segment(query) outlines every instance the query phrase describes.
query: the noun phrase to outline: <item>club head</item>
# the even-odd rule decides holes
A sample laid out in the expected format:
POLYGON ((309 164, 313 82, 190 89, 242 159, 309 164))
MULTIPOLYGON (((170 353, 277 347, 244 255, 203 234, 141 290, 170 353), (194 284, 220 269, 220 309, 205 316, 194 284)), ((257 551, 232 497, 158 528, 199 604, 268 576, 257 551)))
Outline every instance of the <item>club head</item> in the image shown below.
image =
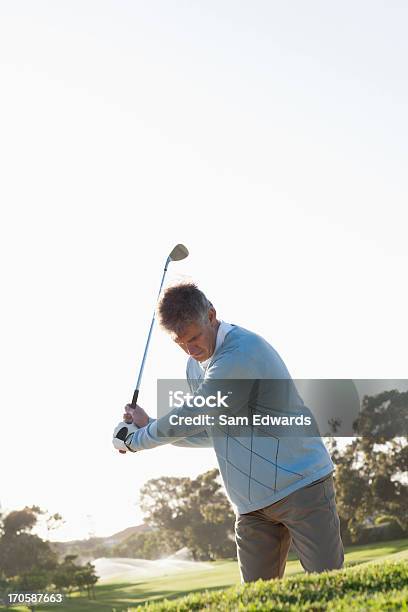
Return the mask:
POLYGON ((188 249, 182 244, 179 244, 174 247, 169 256, 170 261, 178 261, 183 259, 187 257, 189 253, 188 249))

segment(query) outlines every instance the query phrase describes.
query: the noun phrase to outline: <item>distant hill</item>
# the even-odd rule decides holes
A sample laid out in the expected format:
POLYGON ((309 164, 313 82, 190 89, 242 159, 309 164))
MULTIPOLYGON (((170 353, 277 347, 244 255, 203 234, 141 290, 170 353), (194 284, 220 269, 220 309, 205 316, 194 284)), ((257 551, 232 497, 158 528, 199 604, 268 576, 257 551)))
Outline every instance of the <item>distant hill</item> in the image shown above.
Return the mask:
POLYGON ((147 531, 151 530, 151 528, 144 524, 140 524, 140 525, 129 527, 106 538, 103 538, 106 545, 115 545, 122 542, 126 540, 131 536, 147 531))
POLYGON ((113 555, 113 548, 129 538, 141 533, 151 530, 150 526, 143 524, 129 527, 108 537, 92 537, 87 539, 64 542, 51 542, 51 546, 57 553, 61 559, 67 555, 78 555, 80 561, 85 562, 100 557, 109 557, 113 555))

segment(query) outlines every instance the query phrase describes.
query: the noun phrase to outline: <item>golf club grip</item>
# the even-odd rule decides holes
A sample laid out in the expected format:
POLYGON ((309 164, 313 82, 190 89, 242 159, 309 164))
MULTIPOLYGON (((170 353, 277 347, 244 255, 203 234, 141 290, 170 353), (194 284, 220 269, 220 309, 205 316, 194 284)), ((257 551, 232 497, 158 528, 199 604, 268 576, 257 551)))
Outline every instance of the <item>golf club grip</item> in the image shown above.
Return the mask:
POLYGON ((132 400, 131 404, 132 408, 135 408, 137 404, 138 397, 139 391, 139 389, 135 389, 132 400))

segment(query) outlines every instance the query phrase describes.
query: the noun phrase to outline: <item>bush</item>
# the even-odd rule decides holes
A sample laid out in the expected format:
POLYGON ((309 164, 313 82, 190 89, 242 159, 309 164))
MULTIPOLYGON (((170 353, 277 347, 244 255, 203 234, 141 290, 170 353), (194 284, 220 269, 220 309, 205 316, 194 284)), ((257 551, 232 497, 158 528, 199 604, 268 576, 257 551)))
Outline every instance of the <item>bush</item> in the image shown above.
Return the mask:
POLYGON ((34 570, 31 572, 22 573, 21 575, 10 580, 10 584, 12 585, 14 591, 30 592, 43 591, 52 584, 52 577, 51 573, 44 570, 34 570))
POLYGON ((392 610, 407 609, 406 603, 408 600, 408 587, 400 591, 394 590, 384 593, 367 594, 355 596, 351 595, 329 602, 325 610, 332 612, 347 612, 352 609, 363 611, 369 610, 381 612, 392 610))
POLYGON ((393 609, 406 600, 408 589, 408 562, 376 564, 351 568, 345 570, 295 576, 280 580, 259 581, 221 591, 211 592, 207 591, 172 601, 165 601, 146 605, 145 610, 151 612, 160 612, 169 611, 186 612, 202 610, 214 610, 218 612, 234 610, 257 611, 300 610, 348 610, 353 607, 359 610, 367 609, 380 610, 393 609))
POLYGON ((377 525, 362 528, 359 532, 358 539, 358 544, 369 544, 376 543, 403 538, 406 534, 400 525, 398 521, 394 519, 392 522, 387 522, 377 525))

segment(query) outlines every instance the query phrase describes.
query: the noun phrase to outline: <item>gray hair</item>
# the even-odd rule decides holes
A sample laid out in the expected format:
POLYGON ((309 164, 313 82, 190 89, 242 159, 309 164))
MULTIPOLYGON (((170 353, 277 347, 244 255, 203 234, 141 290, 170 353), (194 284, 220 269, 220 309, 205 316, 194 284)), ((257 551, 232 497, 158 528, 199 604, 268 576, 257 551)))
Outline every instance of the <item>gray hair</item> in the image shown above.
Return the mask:
POLYGON ((168 332, 172 332, 178 335, 182 333, 184 328, 191 323, 204 323, 208 315, 208 311, 212 304, 201 290, 195 284, 191 283, 181 283, 168 287, 164 292, 158 303, 156 311, 159 322, 162 328, 168 332))

